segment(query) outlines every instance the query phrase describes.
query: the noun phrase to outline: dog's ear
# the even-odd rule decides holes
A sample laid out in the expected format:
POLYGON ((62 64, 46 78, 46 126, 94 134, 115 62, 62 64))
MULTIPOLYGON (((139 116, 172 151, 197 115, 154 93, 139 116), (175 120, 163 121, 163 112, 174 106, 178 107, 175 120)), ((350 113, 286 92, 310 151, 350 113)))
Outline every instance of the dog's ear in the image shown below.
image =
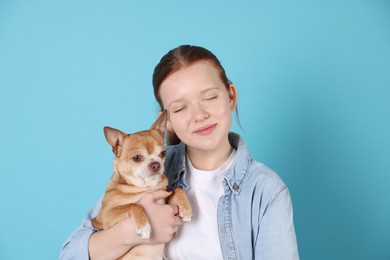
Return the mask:
POLYGON ((166 108, 159 116, 158 118, 153 125, 152 124, 151 130, 157 130, 163 138, 164 138, 167 125, 167 120, 168 114, 166 108))
POLYGON ((112 150, 114 154, 118 157, 120 156, 121 149, 123 142, 123 141, 126 136, 127 135, 119 130, 109 127, 104 127, 104 131, 105 137, 108 143, 112 146, 112 150))

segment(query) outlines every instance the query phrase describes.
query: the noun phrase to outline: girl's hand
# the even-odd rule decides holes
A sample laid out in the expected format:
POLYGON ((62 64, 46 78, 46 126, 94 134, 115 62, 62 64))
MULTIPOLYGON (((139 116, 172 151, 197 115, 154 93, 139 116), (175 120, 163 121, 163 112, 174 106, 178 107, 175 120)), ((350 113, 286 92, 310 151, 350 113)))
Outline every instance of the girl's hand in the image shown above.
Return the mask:
POLYGON ((149 244, 164 243, 169 242, 172 238, 174 234, 180 227, 183 221, 177 216, 178 212, 178 207, 166 204, 160 204, 159 201, 164 200, 171 195, 171 192, 160 190, 157 191, 149 192, 142 197, 138 204, 142 206, 146 213, 149 219, 151 226, 151 239, 145 242, 149 244))

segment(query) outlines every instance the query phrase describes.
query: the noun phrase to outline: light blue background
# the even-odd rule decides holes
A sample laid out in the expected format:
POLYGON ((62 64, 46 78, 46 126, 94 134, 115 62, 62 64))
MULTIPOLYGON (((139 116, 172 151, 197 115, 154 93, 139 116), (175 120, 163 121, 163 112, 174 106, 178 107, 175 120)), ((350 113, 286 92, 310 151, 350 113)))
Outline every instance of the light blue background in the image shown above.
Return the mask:
POLYGON ((185 43, 204 46, 214 52, 224 65, 229 77, 237 86, 239 93, 239 111, 243 130, 233 126, 245 139, 254 158, 273 168, 289 186, 293 198, 296 228, 301 259, 390 259, 390 2, 382 0, 274 1, 47 1, 0 0, 0 121, 1 125, 0 144, 1 175, 0 188, 0 259, 57 259, 61 245, 102 193, 111 174, 112 153, 103 136, 102 127, 107 125, 131 132, 148 128, 156 118, 157 106, 152 94, 151 77, 154 66, 169 49, 185 43))

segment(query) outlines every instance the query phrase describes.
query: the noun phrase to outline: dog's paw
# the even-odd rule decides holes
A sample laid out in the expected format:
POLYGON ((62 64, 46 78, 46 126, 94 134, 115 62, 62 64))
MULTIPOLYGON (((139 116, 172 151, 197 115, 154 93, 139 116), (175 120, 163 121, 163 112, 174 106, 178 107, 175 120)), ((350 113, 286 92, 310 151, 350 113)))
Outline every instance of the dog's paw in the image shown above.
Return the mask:
POLYGON ((170 198, 169 203, 177 206, 179 210, 178 215, 184 222, 188 222, 191 220, 192 216, 192 210, 191 205, 185 193, 182 189, 178 188, 177 187, 174 192, 172 197, 170 198))
POLYGON ((179 214, 179 216, 182 220, 183 222, 187 222, 191 221, 192 216, 193 215, 187 212, 186 214, 182 213, 184 214, 179 214))
POLYGON ((191 220, 192 216, 192 210, 190 205, 189 204, 187 205, 183 205, 179 206, 179 212, 178 216, 182 219, 183 222, 189 222, 191 220))
POLYGON ((146 224, 142 226, 137 228, 136 232, 139 237, 143 240, 148 240, 150 237, 151 231, 151 227, 149 223, 146 223, 146 224))

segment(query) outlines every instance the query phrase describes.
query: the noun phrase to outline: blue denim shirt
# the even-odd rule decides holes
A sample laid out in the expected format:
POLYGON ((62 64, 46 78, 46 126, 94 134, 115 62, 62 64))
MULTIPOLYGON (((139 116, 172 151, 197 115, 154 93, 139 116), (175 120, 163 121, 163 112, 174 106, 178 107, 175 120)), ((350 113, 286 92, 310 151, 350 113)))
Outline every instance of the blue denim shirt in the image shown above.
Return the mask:
MULTIPOLYGON (((290 260, 299 259, 297 244, 293 220, 293 212, 291 198, 287 187, 275 172, 260 163, 253 160, 250 156, 246 146, 238 134, 230 133, 229 138, 231 146, 237 150, 231 169, 226 173, 223 184, 224 188, 224 195, 220 199, 218 205, 218 227, 221 246, 224 259, 229 260, 240 259, 244 260, 251 259, 290 260)), ((166 173, 172 188, 182 187, 185 191, 189 187, 186 181, 185 148, 184 144, 168 147, 168 155, 166 159, 166 173)))
MULTIPOLYGON (((227 172, 223 182, 224 194, 220 199, 218 205, 218 228, 222 252, 225 260, 246 260, 250 259, 291 260, 299 259, 297 244, 293 220, 293 212, 291 198, 287 187, 277 174, 263 164, 255 161, 251 158, 245 145, 239 135, 230 132, 229 140, 233 148, 237 150, 231 169, 227 172)), ((91 234, 96 231, 91 224, 91 219, 97 214, 102 201, 98 201, 88 214, 80 225, 65 242, 61 250, 60 259, 88 259, 88 240, 91 234)), ((165 170, 172 188, 181 187, 186 190, 189 186, 186 182, 185 147, 183 143, 168 147, 168 152, 165 164, 165 170)))

